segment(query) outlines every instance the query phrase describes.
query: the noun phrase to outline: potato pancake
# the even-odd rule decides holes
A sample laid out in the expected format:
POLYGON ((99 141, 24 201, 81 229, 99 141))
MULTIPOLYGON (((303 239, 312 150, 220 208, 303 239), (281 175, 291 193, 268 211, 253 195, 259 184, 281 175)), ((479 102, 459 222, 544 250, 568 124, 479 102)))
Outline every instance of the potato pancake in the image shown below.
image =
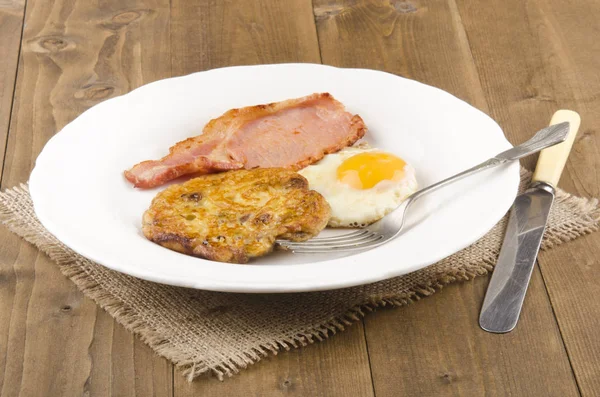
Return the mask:
POLYGON ((327 225, 331 211, 328 203, 319 193, 308 189, 308 181, 296 172, 281 168, 259 168, 251 170, 238 170, 198 177, 181 184, 171 186, 156 195, 148 210, 144 213, 142 229, 145 236, 150 240, 172 250, 191 255, 221 262, 246 263, 252 258, 264 255, 272 251, 276 238, 303 241, 315 236, 327 225))

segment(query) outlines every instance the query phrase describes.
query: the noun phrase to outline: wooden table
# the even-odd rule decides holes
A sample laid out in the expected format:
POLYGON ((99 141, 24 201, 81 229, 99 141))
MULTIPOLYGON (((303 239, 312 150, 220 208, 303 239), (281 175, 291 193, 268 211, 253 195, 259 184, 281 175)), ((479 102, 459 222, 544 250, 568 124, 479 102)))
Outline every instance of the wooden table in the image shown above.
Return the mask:
MULTIPOLYGON (((560 186, 581 196, 600 196, 600 89, 600 2, 593 0, 564 1, 558 0, 412 0, 408 1, 314 0, 0 0, 0 155, 3 159, 1 186, 5 188, 26 181, 37 155, 49 137, 90 106, 155 80, 228 65, 291 62, 308 62, 383 70, 441 87, 496 118, 513 144, 521 142, 546 123, 557 108, 578 110, 584 120, 560 186)), ((507 335, 493 335, 479 330, 477 320, 488 277, 450 286, 417 304, 397 309, 379 310, 326 342, 270 357, 223 383, 211 377, 188 384, 181 374, 80 293, 47 257, 2 227, 0 253, 0 396, 156 396, 229 395, 364 396, 445 395, 600 396, 600 232, 580 239, 540 255, 517 330, 507 335)), ((530 168, 536 159, 528 159, 524 164, 530 168)))

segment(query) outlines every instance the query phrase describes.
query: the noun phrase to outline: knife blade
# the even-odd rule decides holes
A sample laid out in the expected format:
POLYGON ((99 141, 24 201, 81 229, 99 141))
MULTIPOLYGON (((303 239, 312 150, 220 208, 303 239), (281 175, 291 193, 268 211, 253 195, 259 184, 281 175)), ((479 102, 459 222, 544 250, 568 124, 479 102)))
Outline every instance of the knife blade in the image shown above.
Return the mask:
POLYGON ((489 332, 504 333, 512 331, 517 324, 528 286, 554 199, 555 188, 560 178, 580 124, 580 117, 575 111, 559 110, 553 116, 550 125, 568 121, 570 127, 567 139, 562 143, 541 152, 529 189, 517 197, 510 211, 504 241, 482 305, 479 321, 481 328, 489 332))

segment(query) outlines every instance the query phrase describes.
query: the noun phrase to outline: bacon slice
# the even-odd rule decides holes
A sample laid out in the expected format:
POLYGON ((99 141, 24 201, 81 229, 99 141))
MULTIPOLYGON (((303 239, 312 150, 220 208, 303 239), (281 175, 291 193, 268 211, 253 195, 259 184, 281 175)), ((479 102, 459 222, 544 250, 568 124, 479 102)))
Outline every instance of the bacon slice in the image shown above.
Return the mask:
POLYGON ((187 174, 204 174, 235 169, 250 169, 258 167, 281 167, 297 170, 320 160, 326 154, 336 152, 347 146, 351 145, 363 136, 367 129, 361 117, 345 111, 343 104, 336 100, 328 92, 274 103, 229 110, 220 117, 212 120, 204 127, 203 134, 180 142, 171 147, 168 155, 159 160, 150 160, 139 163, 124 173, 126 178, 137 187, 149 188, 161 185, 168 181, 187 174))

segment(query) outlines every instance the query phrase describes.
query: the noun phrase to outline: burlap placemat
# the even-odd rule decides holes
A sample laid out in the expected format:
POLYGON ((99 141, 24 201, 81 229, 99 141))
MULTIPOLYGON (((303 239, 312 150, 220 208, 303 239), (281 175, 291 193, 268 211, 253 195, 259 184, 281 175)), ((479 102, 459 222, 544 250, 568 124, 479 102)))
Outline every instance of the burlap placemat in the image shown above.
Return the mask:
MULTIPOLYGON (((386 305, 403 305, 430 295, 446 284, 459 280, 468 280, 491 271, 498 254, 505 226, 505 219, 496 225, 488 234, 471 246, 425 269, 400 277, 372 284, 332 291, 295 294, 241 294, 200 291, 152 283, 112 271, 77 254, 61 243, 40 224, 34 213, 27 185, 0 192, 0 219, 11 231, 21 236, 47 254, 58 264, 62 272, 74 282, 84 294, 96 302, 129 330, 137 334, 154 350, 180 367, 190 380, 199 375, 210 371, 222 379, 226 375, 231 375, 269 354, 327 338, 375 307, 386 305)), ((559 190, 551 214, 542 249, 546 249, 597 229, 600 213, 597 200, 578 198, 559 190)), ((530 173, 523 171, 522 186, 529 180, 530 173)))

